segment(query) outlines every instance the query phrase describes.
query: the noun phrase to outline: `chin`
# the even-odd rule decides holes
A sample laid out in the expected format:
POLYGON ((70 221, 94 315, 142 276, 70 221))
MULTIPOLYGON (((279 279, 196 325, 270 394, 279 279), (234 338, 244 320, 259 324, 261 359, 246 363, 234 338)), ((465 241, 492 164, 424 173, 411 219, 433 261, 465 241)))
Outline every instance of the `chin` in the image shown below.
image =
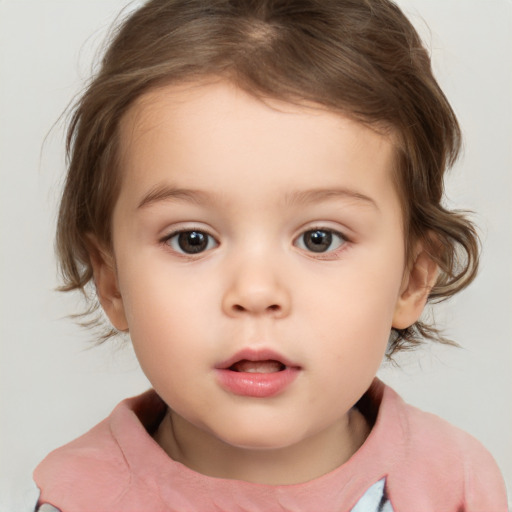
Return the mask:
POLYGON ((222 434, 217 436, 221 441, 235 448, 247 450, 276 450, 285 449, 302 441, 307 437, 305 433, 301 433, 295 432, 291 429, 285 429, 281 428, 278 430, 272 427, 267 430, 254 426, 250 429, 234 428, 232 432, 222 434))

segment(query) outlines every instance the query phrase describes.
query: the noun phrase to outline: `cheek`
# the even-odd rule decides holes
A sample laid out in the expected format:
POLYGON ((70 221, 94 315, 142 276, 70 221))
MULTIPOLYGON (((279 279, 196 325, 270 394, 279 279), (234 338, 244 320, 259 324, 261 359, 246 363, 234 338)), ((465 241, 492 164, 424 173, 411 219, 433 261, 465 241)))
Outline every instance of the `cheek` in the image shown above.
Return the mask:
POLYGON ((204 295, 196 293, 195 285, 178 273, 169 272, 169 267, 155 258, 151 261, 141 257, 135 257, 119 262, 119 285, 131 337, 135 348, 157 351, 170 351, 176 345, 169 342, 174 338, 178 339, 200 320, 198 300, 204 295))
POLYGON ((304 300, 302 313, 311 320, 305 324, 313 326, 309 336, 321 336, 320 345, 329 345, 328 357, 337 358, 338 363, 345 364, 347 371, 354 372, 345 361, 350 361, 350 365, 361 367, 368 366, 377 369, 386 349, 391 328, 395 306, 398 297, 401 280, 401 265, 392 265, 388 262, 396 257, 400 263, 400 252, 395 255, 391 255, 387 258, 375 257, 371 254, 358 254, 354 259, 355 264, 339 271, 324 289, 329 293, 322 293, 315 299, 304 300))
POLYGON ((169 264, 168 255, 162 250, 153 247, 129 254, 126 250, 119 260, 118 265, 119 285, 129 323, 134 325, 142 322, 150 324, 178 315, 185 315, 184 321, 188 320, 195 308, 191 307, 203 296, 198 291, 201 285, 199 276, 183 267, 169 264))
POLYGON ((362 396, 373 380, 383 360, 388 343, 391 324, 391 314, 378 314, 386 304, 382 301, 363 294, 339 301, 337 305, 326 306, 323 312, 324 320, 310 333, 319 349, 313 356, 313 367, 323 369, 316 376, 318 389, 333 390, 321 398, 317 395, 311 398, 313 402, 319 400, 327 407, 340 400, 344 400, 343 405, 348 409, 362 396), (341 399, 339 390, 343 391, 341 399))

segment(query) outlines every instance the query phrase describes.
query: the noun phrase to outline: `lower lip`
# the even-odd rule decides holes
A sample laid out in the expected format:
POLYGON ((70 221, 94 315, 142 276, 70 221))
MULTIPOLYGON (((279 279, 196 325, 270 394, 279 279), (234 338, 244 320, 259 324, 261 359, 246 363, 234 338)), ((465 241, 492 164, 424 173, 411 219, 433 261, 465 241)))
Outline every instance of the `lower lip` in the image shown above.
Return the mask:
POLYGON ((281 371, 270 373, 260 373, 238 372, 227 369, 217 369, 217 376, 220 383, 223 388, 232 393, 241 396, 260 398, 266 398, 275 396, 283 392, 297 377, 300 370, 297 368, 287 368, 281 371))

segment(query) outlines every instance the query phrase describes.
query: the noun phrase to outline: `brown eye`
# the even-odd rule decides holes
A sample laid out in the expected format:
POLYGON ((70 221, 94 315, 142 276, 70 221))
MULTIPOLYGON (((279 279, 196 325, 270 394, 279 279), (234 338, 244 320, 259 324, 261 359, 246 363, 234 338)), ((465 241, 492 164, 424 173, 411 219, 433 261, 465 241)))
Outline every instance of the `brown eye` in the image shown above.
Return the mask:
POLYGON ((171 248, 177 252, 187 254, 197 254, 203 252, 216 246, 216 242, 212 236, 204 232, 196 230, 191 230, 187 231, 181 231, 169 237, 166 242, 171 248))
POLYGON ((335 231, 326 229, 315 229, 313 230, 309 230, 303 233, 297 240, 296 245, 300 248, 311 252, 320 253, 331 251, 337 249, 345 242, 345 238, 339 233, 335 231))

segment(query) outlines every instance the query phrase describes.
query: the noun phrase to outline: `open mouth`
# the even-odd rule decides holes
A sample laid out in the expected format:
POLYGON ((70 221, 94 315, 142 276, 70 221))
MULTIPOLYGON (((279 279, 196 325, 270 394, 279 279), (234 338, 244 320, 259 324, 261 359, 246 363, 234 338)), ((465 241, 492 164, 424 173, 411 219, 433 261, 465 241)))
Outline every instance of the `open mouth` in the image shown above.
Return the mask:
POLYGON ((267 360, 254 361, 245 359, 243 359, 236 362, 229 367, 229 370, 236 372, 253 373, 259 373, 264 374, 275 373, 286 370, 287 366, 280 361, 271 359, 267 360))
POLYGON ((247 348, 239 351, 231 357, 216 365, 216 375, 221 387, 233 395, 256 398, 268 398, 276 396, 282 393, 291 385, 301 372, 302 368, 292 361, 272 349, 262 349, 258 350, 247 348))

